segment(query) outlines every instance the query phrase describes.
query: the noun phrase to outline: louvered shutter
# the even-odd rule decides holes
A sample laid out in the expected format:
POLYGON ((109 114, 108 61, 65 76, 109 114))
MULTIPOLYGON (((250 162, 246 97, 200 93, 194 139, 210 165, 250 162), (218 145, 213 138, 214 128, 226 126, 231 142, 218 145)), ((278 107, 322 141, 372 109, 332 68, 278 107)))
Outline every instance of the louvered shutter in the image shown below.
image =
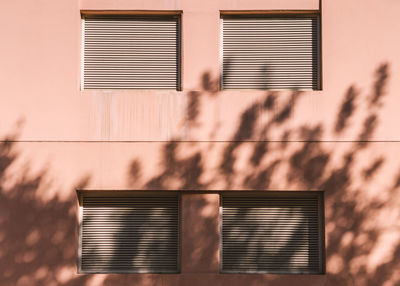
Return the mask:
POLYGON ((267 16, 254 18, 244 17, 229 17, 223 18, 223 89, 320 89, 319 54, 319 18, 315 15, 299 15, 297 16, 267 16))
POLYGON ((121 15, 115 16, 105 15, 89 16, 84 16, 84 56, 83 85, 84 89, 179 89, 179 16, 162 16, 154 17, 121 15))
POLYGON ((322 255, 321 212, 320 208, 321 200, 319 196, 285 195, 229 195, 223 196, 222 205, 222 273, 308 273, 313 274, 322 273, 322 255))
POLYGON ((83 210, 81 230, 81 256, 80 267, 82 273, 178 273, 178 231, 179 227, 178 218, 178 196, 158 197, 100 197, 83 197, 83 210))

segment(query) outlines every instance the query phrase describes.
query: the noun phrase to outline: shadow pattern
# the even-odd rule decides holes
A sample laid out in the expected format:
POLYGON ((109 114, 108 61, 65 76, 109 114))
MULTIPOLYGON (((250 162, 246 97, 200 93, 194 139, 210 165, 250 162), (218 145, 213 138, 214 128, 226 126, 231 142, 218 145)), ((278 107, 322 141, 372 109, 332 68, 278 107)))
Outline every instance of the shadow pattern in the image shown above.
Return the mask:
MULTIPOLYGON (((323 190, 325 198, 326 248, 327 274, 324 278, 324 285, 396 285, 400 283, 400 275, 395 274, 400 267, 400 240, 395 240, 391 246, 391 257, 372 266, 370 258, 382 245, 381 241, 391 230, 375 223, 373 218, 378 217, 395 208, 400 184, 400 175, 394 176, 392 185, 381 198, 368 198, 366 191, 374 179, 386 165, 387 157, 369 156, 373 150, 370 141, 380 122, 380 112, 384 102, 389 75, 389 64, 383 63, 377 68, 371 93, 365 100, 368 110, 364 110, 365 118, 352 144, 343 144, 345 150, 337 151, 336 147, 320 140, 327 130, 332 130, 339 136, 349 128, 351 119, 360 108, 364 98, 355 84, 348 88, 339 107, 334 126, 324 126, 319 122, 306 126, 293 126, 288 123, 294 115, 297 106, 304 94, 295 90, 283 104, 278 104, 279 92, 267 92, 263 98, 251 104, 242 111, 236 130, 232 130, 232 138, 219 152, 218 162, 211 177, 204 178, 204 174, 209 171, 207 150, 199 148, 194 152, 186 152, 186 145, 178 140, 164 143, 159 173, 136 187, 146 190, 207 190, 213 183, 228 191, 235 184, 249 190, 268 190, 277 178, 298 189, 307 190, 323 190), (242 149, 251 146, 245 169, 237 166, 243 159, 242 149), (280 134, 281 143, 267 141, 271 132, 280 134), (294 134, 301 136, 301 140, 296 142, 289 141, 294 134)), ((77 254, 76 207, 74 198, 67 201, 57 198, 44 202, 36 196, 38 187, 47 175, 46 170, 33 177, 24 176, 14 187, 6 189, 3 185, 7 171, 19 155, 10 136, 0 144, 0 240, 2 247, 0 254, 0 279, 2 285, 90 285, 93 277, 86 275, 69 276, 71 268, 75 268, 77 254)), ((209 73, 202 77, 204 92, 191 92, 188 106, 187 119, 190 128, 196 128, 196 121, 202 111, 202 95, 218 97, 217 87, 219 79, 213 80, 209 73)), ((192 238, 210 245, 206 251, 197 250, 189 254, 195 268, 197 261, 213 260, 217 250, 208 234, 218 228, 216 220, 204 219, 192 238)), ((247 284, 258 285, 267 281, 273 285, 293 285, 293 280, 286 277, 275 277, 261 278, 257 276, 247 284)), ((128 173, 132 184, 142 179, 142 162, 133 157, 128 173)), ((105 277, 99 285, 115 285, 123 278, 110 275, 105 277)), ((126 283, 139 283, 148 276, 122 276, 126 283)), ((198 216, 208 207, 208 201, 193 202, 193 208, 200 210, 198 216)), ((247 247, 254 244, 251 229, 243 246, 243 254, 247 247)), ((283 246, 276 249, 277 253, 287 252, 283 246)), ((193 250, 197 247, 194 242, 187 247, 193 250)), ((164 283, 158 275, 153 281, 164 283)), ((261 245, 259 250, 260 256, 264 251, 261 245)), ((117 245, 125 242, 116 240, 117 245)))

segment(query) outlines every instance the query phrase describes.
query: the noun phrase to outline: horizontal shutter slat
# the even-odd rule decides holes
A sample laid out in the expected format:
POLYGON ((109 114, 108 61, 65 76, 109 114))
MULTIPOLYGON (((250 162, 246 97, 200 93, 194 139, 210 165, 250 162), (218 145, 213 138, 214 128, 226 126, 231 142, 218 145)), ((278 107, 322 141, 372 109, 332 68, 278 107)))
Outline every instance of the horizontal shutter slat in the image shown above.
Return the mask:
POLYGON ((94 16, 86 16, 84 23, 84 64, 83 71, 84 75, 83 82, 84 89, 178 89, 179 67, 178 63, 179 51, 179 28, 178 17, 133 16, 123 15, 119 16, 111 15, 98 15, 94 16), (125 71, 120 66, 128 68, 125 71))
POLYGON ((228 17, 223 19, 223 71, 222 84, 224 89, 240 89, 245 88, 254 89, 319 89, 320 81, 318 51, 319 53, 319 20, 317 15, 308 15, 304 17, 293 17, 282 15, 284 16, 269 16, 252 18, 236 17, 228 17))
POLYGON ((81 230, 81 270, 85 273, 107 273, 111 272, 122 273, 178 273, 179 229, 178 214, 179 210, 178 203, 178 197, 165 197, 159 198, 151 197, 83 197, 83 216, 81 230))
POLYGON ((318 195, 306 198, 297 195, 292 197, 273 194, 253 195, 249 194, 245 196, 223 195, 222 200, 222 272, 228 273, 322 273, 321 263, 320 218, 319 202, 320 198, 318 195))

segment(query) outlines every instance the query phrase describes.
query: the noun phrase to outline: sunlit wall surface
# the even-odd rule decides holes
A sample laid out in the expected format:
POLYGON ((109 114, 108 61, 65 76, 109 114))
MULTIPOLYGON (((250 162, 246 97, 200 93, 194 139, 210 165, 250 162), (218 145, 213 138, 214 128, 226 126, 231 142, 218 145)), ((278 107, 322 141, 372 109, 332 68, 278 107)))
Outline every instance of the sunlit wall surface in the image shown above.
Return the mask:
MULTIPOLYGON (((0 19, 0 138, 0 285, 358 285, 400 285, 400 135, 399 131, 400 81, 400 23, 397 19, 400 3, 392 0, 355 0, 351 1, 305 0, 270 1, 256 0, 147 0, 63 0, 53 1, 3 0, 0 4, 2 15, 0 19), (83 214, 80 193, 110 193, 114 192, 137 191, 155 194, 179 193, 179 210, 177 231, 171 232, 179 238, 178 270, 173 273, 97 274, 79 272, 81 251, 79 232, 83 214), (83 71, 82 15, 104 13, 104 10, 118 14, 179 15, 179 88, 153 90, 145 89, 82 89, 83 71), (222 89, 224 66, 222 25, 224 15, 242 13, 264 14, 279 13, 307 13, 319 16, 319 43, 316 57, 319 81, 317 88, 251 89, 222 89), (233 226, 223 224, 224 198, 229 192, 230 196, 251 192, 252 196, 289 193, 317 194, 323 198, 310 202, 309 209, 282 200, 280 207, 300 217, 289 216, 288 221, 300 232, 314 234, 310 244, 297 244, 287 239, 297 250, 287 261, 306 261, 299 253, 310 248, 319 257, 318 264, 291 275, 279 257, 279 244, 272 251, 282 267, 272 274, 256 268, 252 273, 225 272, 222 246, 224 231, 237 231, 233 226), (318 251, 311 247, 312 242, 323 240, 318 251), (308 220, 307 228, 295 227, 308 220), (312 221, 322 217, 322 224, 312 221), (311 230, 323 227, 320 233, 311 230)), ((247 233, 245 241, 238 244, 249 250, 261 240, 247 233)), ((230 266, 241 268, 252 256, 247 252, 230 266)), ((260 209, 273 217, 275 209, 266 203, 260 209)))

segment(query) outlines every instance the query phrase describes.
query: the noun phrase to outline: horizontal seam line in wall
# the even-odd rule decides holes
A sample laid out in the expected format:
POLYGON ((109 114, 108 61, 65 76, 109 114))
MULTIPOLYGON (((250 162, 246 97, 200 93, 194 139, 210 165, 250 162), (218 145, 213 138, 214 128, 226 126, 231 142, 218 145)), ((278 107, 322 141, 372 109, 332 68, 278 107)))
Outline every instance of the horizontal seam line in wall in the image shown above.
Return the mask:
POLYGON ((285 140, 222 140, 126 140, 122 141, 114 140, 0 140, 0 142, 21 143, 173 143, 171 142, 178 143, 250 143, 265 142, 278 143, 282 142, 289 143, 400 143, 400 140, 371 140, 367 141, 353 140, 285 140))

